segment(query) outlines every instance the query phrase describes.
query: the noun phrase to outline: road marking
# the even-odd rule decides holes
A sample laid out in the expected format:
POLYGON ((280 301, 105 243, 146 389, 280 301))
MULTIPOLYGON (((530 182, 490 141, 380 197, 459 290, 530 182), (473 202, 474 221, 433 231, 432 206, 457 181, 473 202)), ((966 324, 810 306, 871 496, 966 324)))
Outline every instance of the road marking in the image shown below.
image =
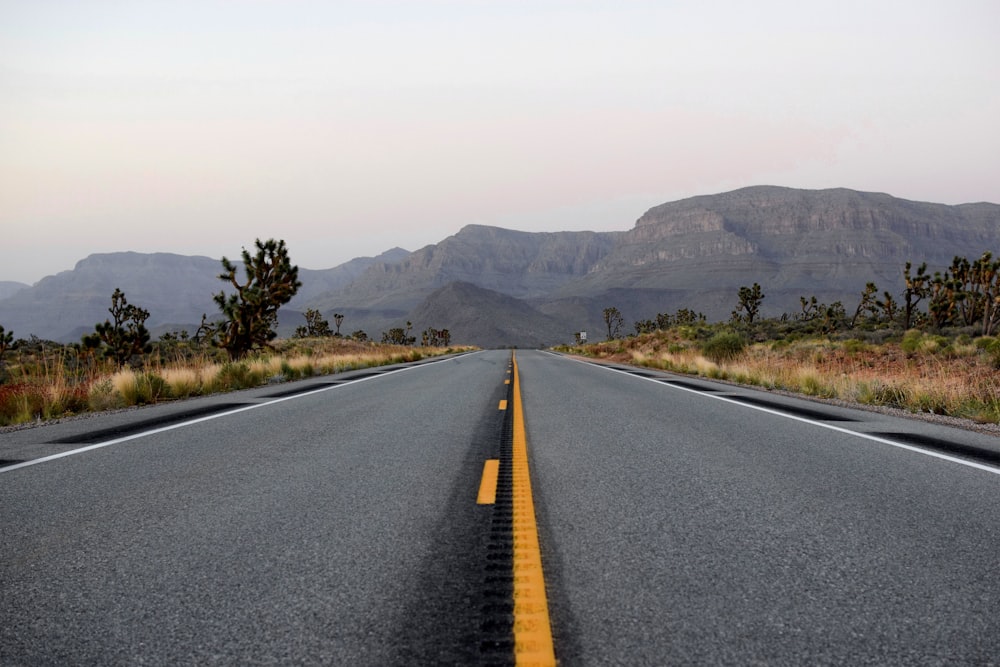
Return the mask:
POLYGON ((490 459, 485 461, 479 490, 477 498, 477 504, 495 504, 496 498, 499 467, 500 459, 490 459))
MULTIPOLYGON (((19 469, 63 458, 145 437, 228 416, 247 411, 308 396, 378 378, 418 368, 423 368, 438 363, 449 362, 453 357, 381 372, 377 374, 352 380, 347 380, 337 384, 319 387, 316 390, 237 408, 232 410, 152 429, 107 441, 27 461, 0 469, 0 475, 19 469)), ((479 354, 477 351, 470 354, 479 354)))
POLYGON ((677 385, 667 384, 654 378, 640 376, 626 371, 568 357, 563 357, 577 362, 653 383, 658 386, 683 391, 707 398, 721 401, 734 405, 767 413, 788 419, 801 422, 844 434, 906 450, 991 473, 1000 476, 1000 468, 987 465, 888 439, 806 418, 793 415, 766 407, 753 405, 715 394, 700 391, 677 385))
POLYGON ((508 379, 504 381, 505 386, 510 384, 510 380, 508 379))
POLYGON ((513 542, 514 546, 513 575, 515 665, 544 667, 556 665, 535 514, 528 465, 526 432, 520 388, 516 353, 512 353, 513 365, 513 448, 512 454, 513 542))
POLYGON ((504 400, 500 400, 499 405, 499 410, 506 410, 507 408, 508 402, 505 398, 504 400))

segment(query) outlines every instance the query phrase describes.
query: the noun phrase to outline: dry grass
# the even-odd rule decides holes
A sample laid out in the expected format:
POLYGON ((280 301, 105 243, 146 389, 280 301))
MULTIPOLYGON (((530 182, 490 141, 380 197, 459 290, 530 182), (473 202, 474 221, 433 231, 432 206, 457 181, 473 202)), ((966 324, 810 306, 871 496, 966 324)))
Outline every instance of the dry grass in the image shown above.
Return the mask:
POLYGON ((912 411, 954 416, 986 423, 1000 423, 1000 339, 952 340, 911 331, 902 341, 876 345, 865 344, 858 341, 833 341, 825 338, 805 339, 794 342, 774 341, 750 345, 730 359, 710 360, 703 355, 701 342, 683 338, 676 332, 661 332, 631 339, 569 349, 581 354, 620 362, 825 398, 836 398, 865 404, 890 406, 912 411))
POLYGON ((17 368, 19 376, 0 386, 0 426, 30 422, 82 413, 191 397, 352 370, 409 361, 472 349, 467 347, 437 348, 418 348, 366 343, 334 338, 278 340, 273 350, 236 362, 219 363, 210 355, 166 364, 152 358, 145 368, 117 370, 104 366, 97 366, 82 374, 69 368, 63 357, 35 367, 34 372, 17 368))

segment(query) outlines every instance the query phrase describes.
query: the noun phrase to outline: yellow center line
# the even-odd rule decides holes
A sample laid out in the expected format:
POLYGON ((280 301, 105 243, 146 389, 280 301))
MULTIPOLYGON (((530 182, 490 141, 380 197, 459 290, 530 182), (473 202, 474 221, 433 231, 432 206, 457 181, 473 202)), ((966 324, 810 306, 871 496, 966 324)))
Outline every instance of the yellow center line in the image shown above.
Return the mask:
POLYGON ((505 398, 504 400, 500 400, 499 405, 499 410, 506 410, 507 408, 508 402, 505 398))
POLYGON ((513 367, 513 449, 512 456, 513 536, 514 552, 513 575, 515 665, 547 667, 556 665, 535 514, 528 467, 526 431, 520 389, 516 353, 512 353, 513 367))
POLYGON ((485 461, 479 491, 477 498, 477 504, 495 504, 496 499, 499 465, 499 459, 491 459, 485 461))

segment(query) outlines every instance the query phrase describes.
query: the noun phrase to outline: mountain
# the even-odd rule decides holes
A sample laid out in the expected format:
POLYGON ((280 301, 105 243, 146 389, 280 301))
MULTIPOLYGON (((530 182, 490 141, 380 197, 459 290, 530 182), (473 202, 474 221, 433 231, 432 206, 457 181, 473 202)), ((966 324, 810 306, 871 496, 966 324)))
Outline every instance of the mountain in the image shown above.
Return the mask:
POLYGON ((289 302, 288 307, 304 310, 312 306, 312 301, 320 295, 346 287, 372 265, 383 263, 390 264, 404 260, 409 256, 410 252, 398 247, 387 251, 375 257, 365 257, 355 258, 345 263, 330 269, 321 270, 299 269, 299 278, 303 284, 294 298, 289 302))
POLYGON ((440 243, 414 252, 407 260, 390 265, 373 265, 346 289, 322 296, 322 303, 331 308, 350 305, 363 321, 365 304, 402 317, 437 288, 457 279, 526 300, 536 311, 563 323, 566 339, 578 330, 601 331, 603 308, 616 306, 628 322, 687 307, 705 313, 711 320, 726 319, 735 306, 738 287, 759 281, 766 296, 762 309, 765 316, 798 312, 800 296, 814 296, 827 303, 839 300, 851 308, 869 280, 894 293, 902 291, 902 271, 906 261, 927 262, 931 270, 947 268, 955 254, 975 258, 988 249, 1000 255, 1000 205, 983 203, 955 206, 909 201, 882 194, 841 189, 813 190, 758 186, 721 194, 695 197, 654 207, 641 216, 630 231, 605 233, 577 232, 534 234, 471 225, 440 243))
MULTIPOLYGON (((74 269, 44 278, 33 286, 25 286, 0 301, 0 324, 21 339, 33 334, 43 338, 65 342, 77 342, 82 334, 92 331, 95 324, 108 318, 112 292, 120 286, 129 302, 150 311, 147 326, 155 337, 167 331, 185 329, 194 334, 204 313, 212 320, 219 312, 212 295, 229 289, 218 277, 222 269, 219 259, 163 253, 120 252, 91 255, 77 263, 74 269)), ((310 295, 343 288, 375 262, 404 259, 410 253, 397 247, 375 258, 357 258, 332 269, 322 270, 299 269, 303 285, 295 299, 280 312, 283 333, 289 335, 305 321, 295 310, 297 304, 303 310, 308 307, 310 295)))
POLYGON ((619 233, 572 232, 531 233, 478 225, 469 225, 439 243, 416 251, 401 261, 375 263, 345 289, 325 295, 320 302, 323 307, 378 309, 405 313, 436 289, 453 282, 465 282, 520 298, 544 297, 568 282, 585 275, 595 263, 610 252, 619 233))
MULTIPOLYGON (((600 336, 603 309, 615 305, 630 322, 687 307, 704 313, 712 320, 729 318, 740 286, 759 282, 766 296, 761 309, 764 317, 797 312, 802 295, 853 308, 867 281, 899 294, 905 262, 927 262, 931 272, 948 267, 956 254, 973 259, 988 250, 1000 255, 1000 205, 989 203, 950 205, 903 200, 886 194, 841 189, 813 190, 758 186, 720 194, 694 197, 652 207, 627 231, 531 233, 474 225, 411 254, 397 248, 375 258, 361 258, 325 271, 299 270, 303 286, 293 301, 280 311, 279 334, 289 336, 302 321, 301 311, 316 307, 330 320, 334 312, 345 314, 344 334, 361 329, 377 340, 382 332, 411 321, 417 334, 425 327, 449 328, 456 343, 524 346, 572 340, 574 332, 584 330, 600 336)), ((150 310, 153 334, 170 327, 194 330, 203 312, 213 316, 217 311, 210 295, 220 290, 218 261, 206 258, 121 253, 87 257, 72 271, 55 275, 0 300, 0 324, 20 338, 33 333, 46 338, 73 340, 105 318, 114 287, 122 287, 130 301, 150 310)))
POLYGON ((523 300, 466 282, 454 281, 433 292, 407 316, 419 341, 421 332, 427 328, 448 329, 460 338, 457 342, 471 340, 483 347, 524 347, 529 348, 548 347, 565 341, 565 327, 563 323, 534 309, 523 300))
POLYGON ((8 298, 20 290, 30 287, 30 285, 23 283, 11 281, 0 281, 0 300, 8 298))
POLYGON ((164 253, 146 254, 127 252, 120 253, 94 254, 78 262, 74 269, 44 278, 33 286, 0 301, 0 322, 17 337, 26 338, 31 334, 44 338, 67 342, 78 341, 82 334, 93 330, 95 324, 108 318, 112 292, 119 287, 125 292, 127 301, 151 312, 147 325, 152 327, 159 323, 200 323, 201 314, 217 310, 212 301, 212 294, 221 290, 219 261, 199 256, 184 256, 164 253))

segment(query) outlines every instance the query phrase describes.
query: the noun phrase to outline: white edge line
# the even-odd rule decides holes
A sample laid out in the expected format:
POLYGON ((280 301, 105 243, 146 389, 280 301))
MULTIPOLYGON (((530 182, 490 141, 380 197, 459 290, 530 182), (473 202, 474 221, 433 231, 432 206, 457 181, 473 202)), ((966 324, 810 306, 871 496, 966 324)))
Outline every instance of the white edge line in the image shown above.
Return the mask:
POLYGON ((683 391, 750 409, 767 413, 788 419, 820 427, 829 430, 850 435, 918 453, 935 458, 982 470, 995 475, 1000 475, 1000 468, 994 467, 907 444, 902 443, 872 435, 839 427, 764 407, 741 402, 730 398, 666 383, 653 378, 643 377, 627 371, 566 356, 567 359, 591 366, 618 373, 637 379, 649 381, 660 386, 683 391))
POLYGON ((392 370, 384 371, 374 375, 353 380, 349 379, 337 384, 320 387, 314 390, 250 405, 158 428, 87 446, 0 468, 0 474, 110 446, 196 424, 271 405, 312 395, 349 385, 358 383, 397 373, 448 361, 455 357, 427 362, 392 370))

